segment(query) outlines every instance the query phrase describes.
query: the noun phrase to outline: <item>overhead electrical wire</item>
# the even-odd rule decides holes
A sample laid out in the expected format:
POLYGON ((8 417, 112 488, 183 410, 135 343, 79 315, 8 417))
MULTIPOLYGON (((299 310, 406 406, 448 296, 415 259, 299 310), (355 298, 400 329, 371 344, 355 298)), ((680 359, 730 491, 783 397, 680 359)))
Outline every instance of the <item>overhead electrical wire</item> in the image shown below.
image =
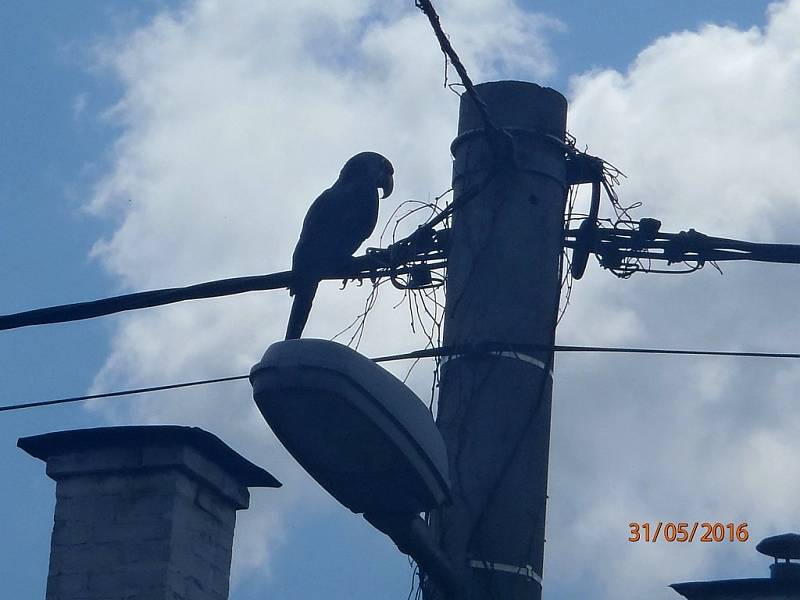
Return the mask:
POLYGON ((0 412, 57 405, 96 399, 109 398, 117 397, 183 388, 246 379, 250 376, 248 375, 239 375, 219 378, 202 380, 155 386, 87 395, 70 397, 50 400, 17 404, 11 405, 0 406, 0 412))
MULTIPOLYGON (((561 345, 546 346, 499 344, 495 346, 450 348, 446 347, 424 349, 405 353, 381 356, 371 359, 376 363, 447 357, 465 357, 505 352, 548 351, 559 352, 590 353, 643 354, 756 358, 785 359, 800 359, 800 353, 788 353, 774 352, 674 349, 591 346, 561 345)), ((248 379, 249 375, 239 375, 116 391, 41 401, 0 406, 0 412, 4 412, 57 405, 97 399, 110 398, 141 394, 248 379)))
POLYGON ((40 325, 82 320, 126 311, 152 307, 195 299, 209 298, 262 290, 276 289, 288 286, 291 280, 291 271, 255 276, 249 276, 206 282, 188 286, 139 292, 91 301, 54 306, 6 315, 0 315, 0 330, 10 330, 35 325, 40 325))
MULTIPOLYGON (((292 280, 292 271, 284 271, 262 275, 239 277, 205 282, 188 286, 146 291, 89 301, 48 307, 10 314, 0 315, 0 331, 16 329, 36 325, 54 324, 93 318, 128 311, 165 305, 190 300, 225 296, 254 291, 263 291, 288 287, 292 280)), ((391 251, 391 248, 378 250, 354 257, 351 266, 338 273, 327 274, 322 279, 345 280, 358 280, 387 277, 391 274, 395 276, 410 273, 415 268, 411 263, 418 257, 413 257, 405 263, 398 265, 382 264, 382 253, 391 251)), ((443 268, 446 263, 435 253, 425 257, 428 268, 433 269, 443 268)), ((419 228, 412 236, 419 236, 419 228)))

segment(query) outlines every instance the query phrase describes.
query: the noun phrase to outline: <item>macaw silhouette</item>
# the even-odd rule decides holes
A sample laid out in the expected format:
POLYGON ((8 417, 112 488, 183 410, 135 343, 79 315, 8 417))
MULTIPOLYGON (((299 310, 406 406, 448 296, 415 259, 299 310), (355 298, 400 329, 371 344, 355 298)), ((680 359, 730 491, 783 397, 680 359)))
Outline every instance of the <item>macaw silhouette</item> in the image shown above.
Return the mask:
POLYGON ((362 152, 350 158, 343 167, 336 182, 313 202, 304 220, 301 233, 293 254, 290 294, 294 296, 285 339, 295 339, 300 338, 306 324, 319 283, 323 277, 345 266, 352 255, 373 232, 377 222, 379 202, 378 189, 382 190, 382 198, 388 197, 393 189, 393 166, 386 158, 376 152, 362 152))

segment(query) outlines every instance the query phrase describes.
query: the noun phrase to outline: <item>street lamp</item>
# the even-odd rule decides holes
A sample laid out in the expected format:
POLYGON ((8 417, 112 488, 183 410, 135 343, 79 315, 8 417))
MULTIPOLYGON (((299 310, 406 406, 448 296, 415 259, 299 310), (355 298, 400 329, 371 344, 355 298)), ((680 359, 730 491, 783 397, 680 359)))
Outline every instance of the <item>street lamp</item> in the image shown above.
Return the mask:
POLYGON ((298 339, 278 342, 270 346, 250 374, 254 398, 260 411, 280 441, 304 469, 338 501, 355 513, 362 513, 371 524, 391 537, 401 551, 412 556, 424 571, 450 592, 451 597, 458 597, 459 585, 447 560, 433 541, 426 524, 420 515, 450 501, 447 453, 444 442, 427 407, 408 387, 379 365, 346 346, 325 340, 298 339))

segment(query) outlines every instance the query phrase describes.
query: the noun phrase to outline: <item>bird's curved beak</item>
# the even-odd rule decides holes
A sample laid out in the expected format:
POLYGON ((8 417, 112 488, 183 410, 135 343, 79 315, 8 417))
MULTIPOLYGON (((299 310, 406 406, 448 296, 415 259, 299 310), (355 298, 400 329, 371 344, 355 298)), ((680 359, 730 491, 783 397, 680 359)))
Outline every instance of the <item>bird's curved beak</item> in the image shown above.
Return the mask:
POLYGON ((382 199, 386 198, 392 193, 394 184, 392 171, 387 169, 384 174, 383 179, 379 182, 379 186, 382 190, 382 199))

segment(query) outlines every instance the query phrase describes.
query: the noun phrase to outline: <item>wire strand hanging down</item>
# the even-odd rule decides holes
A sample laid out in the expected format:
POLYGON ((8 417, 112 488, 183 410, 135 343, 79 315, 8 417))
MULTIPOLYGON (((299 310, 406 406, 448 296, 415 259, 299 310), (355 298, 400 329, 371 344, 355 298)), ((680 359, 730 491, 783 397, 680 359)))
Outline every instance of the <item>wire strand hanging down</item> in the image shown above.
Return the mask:
MULTIPOLYGON (((800 353, 792 353, 674 349, 585 346, 555 345, 550 347, 544 346, 516 345, 502 344, 493 349, 469 347, 453 348, 442 347, 419 350, 401 354, 380 356, 372 359, 376 363, 406 360, 417 360, 425 358, 440 358, 446 356, 468 356, 476 353, 499 352, 503 349, 521 352, 551 350, 555 352, 594 353, 625 353, 671 355, 788 359, 800 359, 800 353)), ((131 395, 248 379, 248 374, 232 376, 103 393, 34 402, 0 406, 0 412, 4 412, 78 402, 88 400, 118 397, 131 395)))

